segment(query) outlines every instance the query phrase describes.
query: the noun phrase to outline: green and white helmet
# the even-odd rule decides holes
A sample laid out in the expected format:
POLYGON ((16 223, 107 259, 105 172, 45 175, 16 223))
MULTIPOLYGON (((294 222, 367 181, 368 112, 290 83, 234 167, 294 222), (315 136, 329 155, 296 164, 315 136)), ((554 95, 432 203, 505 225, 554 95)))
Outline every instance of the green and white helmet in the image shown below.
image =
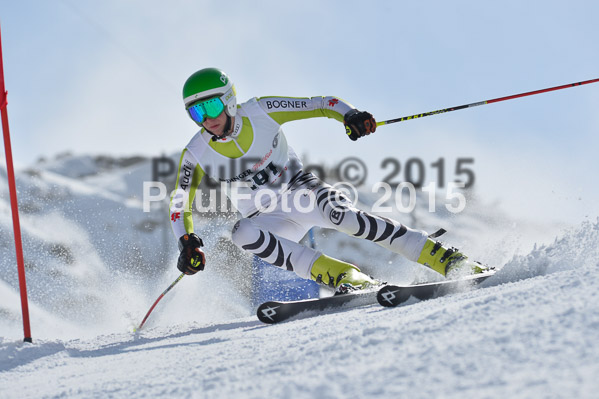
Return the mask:
POLYGON ((224 105, 226 114, 231 117, 235 116, 237 108, 236 97, 236 93, 233 84, 228 77, 222 70, 215 68, 206 68, 198 71, 191 75, 186 81, 183 87, 183 98, 186 109, 198 101, 218 96, 224 105))

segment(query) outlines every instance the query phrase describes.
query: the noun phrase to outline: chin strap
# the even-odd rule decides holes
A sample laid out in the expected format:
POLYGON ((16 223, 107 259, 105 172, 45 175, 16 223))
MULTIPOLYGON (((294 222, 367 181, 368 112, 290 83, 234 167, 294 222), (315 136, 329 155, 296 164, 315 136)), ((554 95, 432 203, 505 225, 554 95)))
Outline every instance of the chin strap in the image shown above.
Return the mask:
POLYGON ((232 117, 228 115, 227 116, 227 121, 223 130, 224 134, 221 136, 217 136, 213 133, 207 129, 205 128, 206 131, 212 135, 211 141, 217 141, 221 139, 223 139, 227 137, 232 133, 232 128, 231 130, 232 124, 232 117))

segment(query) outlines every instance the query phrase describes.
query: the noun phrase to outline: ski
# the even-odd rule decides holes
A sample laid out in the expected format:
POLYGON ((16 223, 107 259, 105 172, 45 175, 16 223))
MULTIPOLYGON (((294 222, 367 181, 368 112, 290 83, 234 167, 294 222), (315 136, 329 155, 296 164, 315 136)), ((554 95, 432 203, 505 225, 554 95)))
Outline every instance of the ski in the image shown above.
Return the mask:
POLYGON ((496 270, 492 269, 483 273, 471 275, 455 280, 448 280, 437 282, 409 285, 386 285, 378 290, 377 299, 380 305, 387 307, 394 307, 407 301, 411 296, 421 300, 425 300, 445 295, 463 290, 465 287, 478 284, 495 274, 496 270))
POLYGON ((343 308, 350 308, 368 305, 377 303, 377 296, 378 290, 374 290, 356 291, 328 297, 303 300, 282 302, 283 301, 269 301, 260 305, 257 310, 257 316, 259 320, 265 323, 270 324, 278 323, 299 315, 308 316, 314 315, 322 312, 328 310, 343 308))
POLYGON ((420 300, 424 300, 449 294, 453 292, 457 292, 468 286, 480 283, 496 273, 495 269, 480 274, 472 275, 460 279, 410 285, 386 285, 377 290, 356 291, 328 297, 294 301, 269 301, 261 304, 257 310, 257 316, 260 321, 269 324, 275 324, 301 315, 307 317, 316 315, 328 310, 353 308, 377 303, 387 307, 394 307, 406 301, 412 296, 420 300))

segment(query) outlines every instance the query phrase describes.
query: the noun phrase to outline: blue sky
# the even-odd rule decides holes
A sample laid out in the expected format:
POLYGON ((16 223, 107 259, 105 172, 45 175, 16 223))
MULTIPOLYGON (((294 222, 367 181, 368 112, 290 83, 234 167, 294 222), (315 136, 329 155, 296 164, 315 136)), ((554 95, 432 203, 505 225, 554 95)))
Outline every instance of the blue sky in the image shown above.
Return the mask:
MULTIPOLYGON (((22 167, 67 150, 77 154, 150 155, 179 152, 195 132, 195 125, 184 113, 180 90, 185 79, 197 69, 213 65, 226 70, 235 83, 239 101, 262 95, 314 96, 337 95, 382 120, 599 77, 599 54, 597 50, 599 3, 591 1, 427 1, 411 2, 389 1, 253 1, 81 1, 1 0, 0 15, 14 159, 22 167)), ((389 173, 379 165, 385 157, 422 159, 427 165, 443 156, 450 179, 457 158, 474 158, 478 197, 500 202, 509 213, 543 219, 563 214, 570 222, 599 216, 596 151, 599 146, 599 83, 382 127, 373 136, 355 143, 346 139, 343 127, 333 120, 302 121, 284 126, 291 145, 311 162, 333 163, 353 154, 367 161, 372 182, 389 173)), ((428 182, 434 170, 427 166, 428 182)))

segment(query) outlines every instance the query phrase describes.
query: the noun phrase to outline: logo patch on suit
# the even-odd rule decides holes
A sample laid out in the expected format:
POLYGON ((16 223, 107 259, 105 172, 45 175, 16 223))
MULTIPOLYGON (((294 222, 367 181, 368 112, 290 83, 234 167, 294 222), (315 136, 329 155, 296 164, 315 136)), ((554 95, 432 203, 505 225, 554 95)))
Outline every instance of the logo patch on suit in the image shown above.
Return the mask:
POLYGON ((329 214, 329 218, 330 220, 333 224, 338 225, 342 222, 345 214, 345 209, 343 208, 332 208, 329 214))

